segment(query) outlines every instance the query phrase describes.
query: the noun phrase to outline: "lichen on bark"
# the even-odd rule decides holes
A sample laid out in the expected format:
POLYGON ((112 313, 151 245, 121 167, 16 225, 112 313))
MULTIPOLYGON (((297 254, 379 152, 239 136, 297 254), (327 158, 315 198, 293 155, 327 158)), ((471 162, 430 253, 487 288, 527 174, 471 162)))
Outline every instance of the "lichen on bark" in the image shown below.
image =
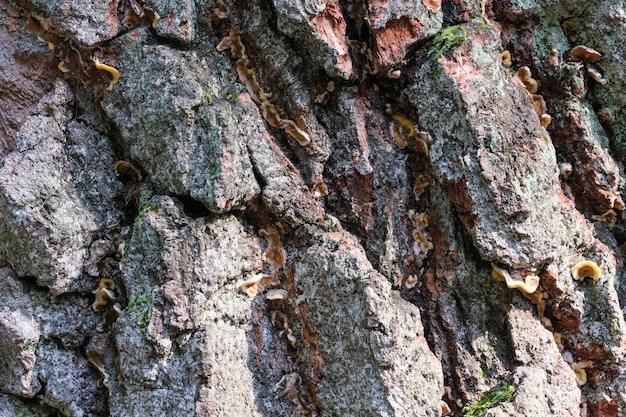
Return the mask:
POLYGON ((495 1, 202 0, 86 1, 0 0, 0 80, 0 251, 2 255, 0 309, 0 414, 50 416, 181 416, 457 416, 480 413, 492 416, 626 416, 624 241, 624 133, 623 2, 495 1), (573 277, 572 266, 591 260, 601 269, 600 277, 573 277), (598 50, 600 60, 581 59, 570 51, 579 44, 598 50), (540 282, 534 293, 522 282, 540 282))

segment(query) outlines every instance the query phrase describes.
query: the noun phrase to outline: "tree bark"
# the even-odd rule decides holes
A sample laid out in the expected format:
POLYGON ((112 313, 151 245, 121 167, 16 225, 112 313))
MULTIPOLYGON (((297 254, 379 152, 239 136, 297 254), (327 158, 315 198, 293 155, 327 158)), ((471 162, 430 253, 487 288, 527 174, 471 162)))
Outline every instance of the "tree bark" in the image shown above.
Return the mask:
POLYGON ((623 193, 626 151, 624 1, 482 0, 194 0, 0 0, 1 76, 0 275, 5 288, 0 301, 0 415, 73 416, 481 416, 626 416, 624 244, 626 240, 623 193))

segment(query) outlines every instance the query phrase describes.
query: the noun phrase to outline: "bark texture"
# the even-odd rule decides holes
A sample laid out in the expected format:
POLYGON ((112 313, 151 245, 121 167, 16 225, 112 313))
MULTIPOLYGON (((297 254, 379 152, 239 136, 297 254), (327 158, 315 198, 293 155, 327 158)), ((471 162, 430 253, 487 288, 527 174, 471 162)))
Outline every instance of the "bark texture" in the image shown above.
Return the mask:
POLYGON ((0 416, 224 416, 398 417, 415 416, 626 416, 626 325, 624 321, 626 229, 623 168, 626 161, 626 3, 622 1, 490 0, 0 0, 0 282, 0 416), (589 268, 577 277, 572 268, 584 260, 598 267, 599 279, 589 268), (578 44, 596 50, 580 54, 578 44))

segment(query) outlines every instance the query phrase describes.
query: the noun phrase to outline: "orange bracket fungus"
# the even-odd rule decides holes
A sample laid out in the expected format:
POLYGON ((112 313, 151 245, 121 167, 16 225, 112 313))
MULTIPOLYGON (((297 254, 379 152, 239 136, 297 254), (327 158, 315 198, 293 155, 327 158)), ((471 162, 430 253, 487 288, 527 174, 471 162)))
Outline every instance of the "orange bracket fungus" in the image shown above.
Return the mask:
POLYGON ((451 410, 447 403, 443 400, 440 401, 441 411, 441 415, 444 416, 445 416, 451 413, 451 410))
MULTIPOLYGON (((547 296, 547 292, 535 291, 531 293, 522 292, 523 296, 537 306, 537 313, 539 318, 544 318, 546 304, 545 299, 547 296)), ((536 276, 532 275, 529 275, 530 279, 527 278, 526 282, 530 283, 534 282, 536 276)), ((536 279, 539 280, 538 276, 536 279)))
POLYGON ((586 277, 590 277, 595 280, 597 280, 602 276, 602 272, 597 264, 591 261, 584 261, 579 263, 572 268, 571 272, 573 279, 577 280, 581 280, 586 277))
POLYGON ((548 114, 545 113, 540 116, 540 122, 541 126, 545 129, 549 126, 552 120, 552 117, 548 114))
POLYGON ((423 0, 423 3, 425 7, 434 13, 438 12, 441 8, 442 1, 440 0, 423 0))

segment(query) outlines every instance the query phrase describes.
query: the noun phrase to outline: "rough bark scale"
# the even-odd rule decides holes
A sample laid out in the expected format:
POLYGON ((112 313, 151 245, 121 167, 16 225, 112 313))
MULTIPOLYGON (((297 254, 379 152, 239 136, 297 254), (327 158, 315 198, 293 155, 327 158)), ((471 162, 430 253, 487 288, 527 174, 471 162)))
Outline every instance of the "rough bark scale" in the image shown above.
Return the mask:
POLYGON ((2 254, 0 312, 0 415, 12 416, 410 416, 469 415, 477 403, 488 416, 626 416, 624 245, 626 230, 623 196, 626 133, 624 1, 332 0, 122 0, 80 1, 0 0, 0 128, 0 250, 2 254), (514 281, 540 277, 532 302, 492 277, 492 265, 506 269, 514 281), (602 278, 574 280, 570 269, 583 259, 597 263, 602 278), (569 51, 581 43, 602 54, 598 62, 573 60, 569 51), (539 88, 515 73, 526 65, 539 88), (489 401, 495 390, 507 390, 504 401, 489 401))

